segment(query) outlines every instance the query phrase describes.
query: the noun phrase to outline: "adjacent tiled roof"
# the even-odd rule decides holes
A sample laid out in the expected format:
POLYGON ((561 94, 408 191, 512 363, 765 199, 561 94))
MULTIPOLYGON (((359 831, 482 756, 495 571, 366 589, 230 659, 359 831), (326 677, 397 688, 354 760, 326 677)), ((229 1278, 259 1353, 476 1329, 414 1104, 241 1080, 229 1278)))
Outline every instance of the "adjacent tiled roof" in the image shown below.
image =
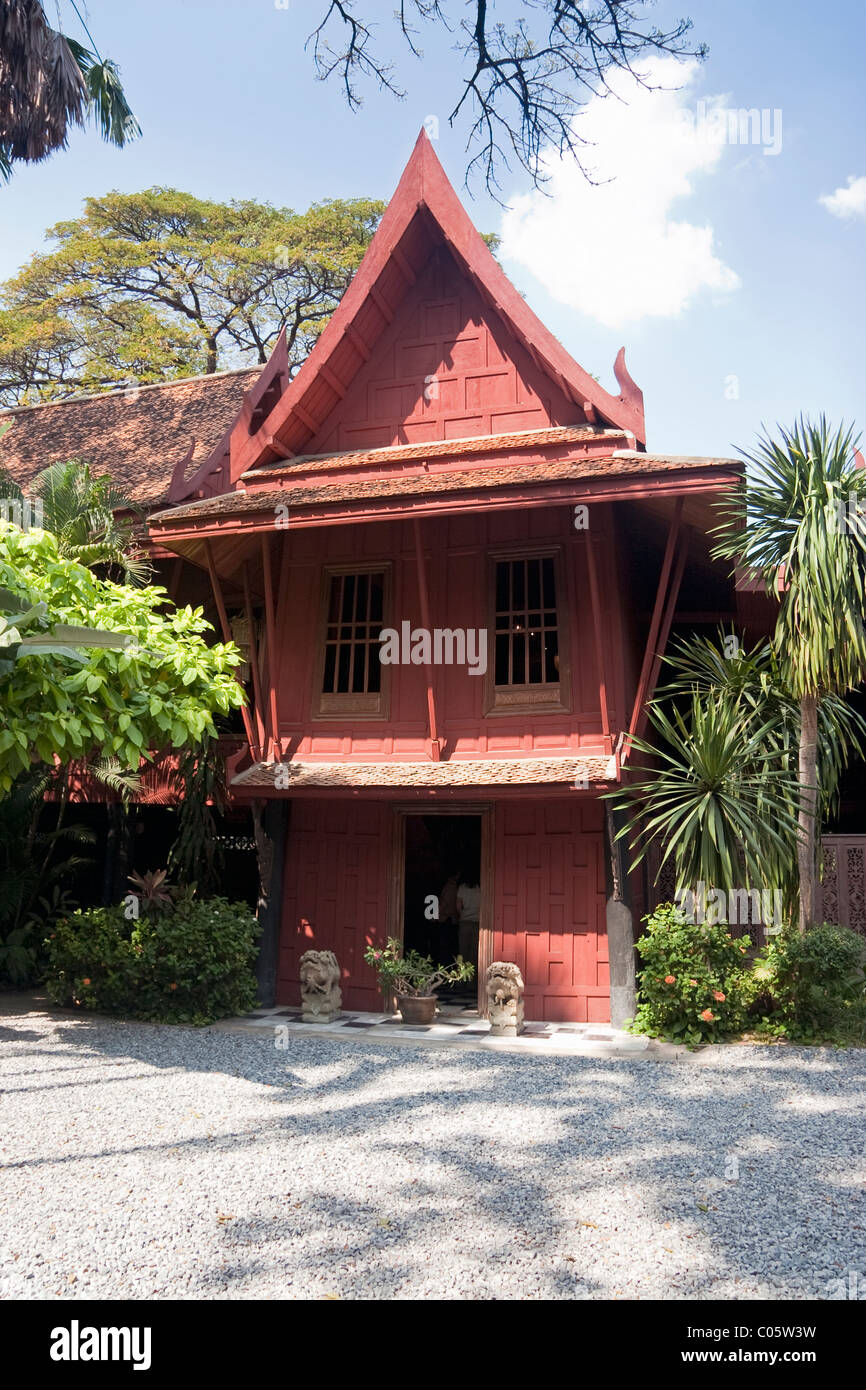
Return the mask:
POLYGON ((593 783, 616 780, 615 760, 604 755, 562 758, 484 759, 417 762, 361 763, 339 762, 331 763, 294 761, 284 764, 258 762, 231 779, 232 788, 275 788, 277 767, 288 780, 287 791, 309 788, 441 788, 573 783, 582 777, 593 783))
POLYGON ((308 471, 321 467, 331 470, 455 457, 532 448, 541 448, 608 437, 623 438, 623 431, 582 424, 574 426, 553 426, 540 429, 509 432, 485 436, 471 436, 446 440, 396 445, 354 452, 301 455, 258 467, 243 475, 244 480, 256 480, 270 475, 296 471, 308 471))
POLYGON ((143 387, 80 397, 0 411, 0 466, 25 488, 37 473, 54 462, 76 459, 90 463, 97 473, 108 472, 116 486, 146 508, 165 502, 175 465, 186 455, 195 440, 195 450, 186 472, 190 474, 205 460, 231 424, 242 405, 242 395, 260 375, 260 366, 143 387), (8 421, 12 428, 2 431, 8 421))
POLYGON ((435 473, 396 474, 390 477, 309 484, 286 488, 231 493, 178 507, 158 514, 150 520, 153 526, 171 525, 178 522, 271 512, 277 505, 298 508, 391 497, 448 494, 529 484, 603 477, 683 472, 729 464, 739 471, 743 466, 735 460, 695 459, 627 451, 619 451, 608 456, 479 468, 472 471, 442 471, 435 473))

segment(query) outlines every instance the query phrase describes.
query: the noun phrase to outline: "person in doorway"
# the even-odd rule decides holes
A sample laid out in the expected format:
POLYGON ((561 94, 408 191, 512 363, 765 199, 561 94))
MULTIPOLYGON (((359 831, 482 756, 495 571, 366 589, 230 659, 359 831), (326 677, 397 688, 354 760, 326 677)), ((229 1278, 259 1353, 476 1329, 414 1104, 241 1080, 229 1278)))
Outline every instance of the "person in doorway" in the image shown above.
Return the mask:
POLYGON ((475 875, 468 875, 459 885, 457 893, 457 905, 459 916, 459 927, 458 931, 459 953, 463 959, 473 964, 477 973, 478 964, 479 924, 481 897, 480 883, 475 875))
POLYGON ((458 889, 461 875, 458 869, 449 875, 438 896, 438 961, 442 964, 451 964, 457 955, 458 947, 458 910, 457 903, 458 889))

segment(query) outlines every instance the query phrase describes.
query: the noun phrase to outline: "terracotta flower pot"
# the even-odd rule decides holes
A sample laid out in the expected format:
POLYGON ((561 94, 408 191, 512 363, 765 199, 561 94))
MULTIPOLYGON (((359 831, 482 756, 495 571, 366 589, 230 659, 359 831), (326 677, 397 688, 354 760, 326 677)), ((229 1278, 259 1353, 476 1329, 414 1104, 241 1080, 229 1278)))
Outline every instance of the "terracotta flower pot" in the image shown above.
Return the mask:
POLYGON ((398 1008, 404 1022, 408 1024, 432 1024, 435 1018, 437 999, 435 995, 425 996, 407 996, 397 994, 396 999, 398 1008))

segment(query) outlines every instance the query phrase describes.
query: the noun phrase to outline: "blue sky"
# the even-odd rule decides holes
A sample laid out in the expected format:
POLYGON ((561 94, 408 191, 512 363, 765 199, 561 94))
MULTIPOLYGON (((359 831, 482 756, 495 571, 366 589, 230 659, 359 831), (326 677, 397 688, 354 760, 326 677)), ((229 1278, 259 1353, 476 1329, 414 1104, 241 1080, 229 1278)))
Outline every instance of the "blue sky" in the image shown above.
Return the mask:
MULTIPOLYGON (((502 263, 534 308, 583 366, 613 390, 612 361, 624 342, 630 371, 645 393, 649 448, 685 453, 730 455, 733 445, 749 446, 762 422, 789 421, 802 409, 866 424, 861 356, 866 230, 866 107, 862 77, 866 7, 854 0, 816 10, 813 0, 679 0, 674 7, 661 0, 657 23, 688 12, 711 53, 700 69, 684 68, 675 78, 682 90, 597 103, 583 119, 595 142, 587 156, 603 182, 592 188, 570 168, 551 166, 550 197, 534 196, 520 173, 502 179, 510 211, 505 213, 477 187, 462 195, 479 229, 504 233, 502 263), (747 121, 741 133, 733 111, 766 112, 763 142, 747 121), (736 140, 712 135, 735 128, 736 140)), ((438 154, 459 190, 464 179, 467 122, 449 130, 447 116, 456 99, 459 64, 450 36, 432 29, 423 35, 424 61, 414 61, 389 32, 393 0, 368 0, 409 95, 402 102, 367 85, 362 111, 350 114, 336 82, 319 83, 302 44, 327 0, 289 0, 286 10, 267 0, 148 0, 148 5, 92 0, 86 13, 99 48, 118 62, 145 137, 122 152, 103 145, 94 132, 73 134, 69 150, 40 166, 19 170, 1 194, 0 277, 6 277, 40 247, 48 225, 77 214, 86 195, 165 184, 217 199, 252 197, 300 209, 326 196, 390 196, 424 118, 439 117, 438 154)), ((499 3, 504 18, 520 6, 499 3)))

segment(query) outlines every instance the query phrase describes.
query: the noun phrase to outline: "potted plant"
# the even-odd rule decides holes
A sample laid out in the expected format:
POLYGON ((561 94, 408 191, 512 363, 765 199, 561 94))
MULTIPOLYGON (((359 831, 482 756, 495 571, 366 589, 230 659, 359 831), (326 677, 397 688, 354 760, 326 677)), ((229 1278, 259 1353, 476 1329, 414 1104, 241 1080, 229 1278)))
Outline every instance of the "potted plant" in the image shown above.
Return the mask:
POLYGON ((389 938, 385 947, 367 947, 364 960, 376 970, 383 995, 394 994, 403 1022, 428 1025, 434 1021, 437 1003, 436 990, 443 985, 471 980, 475 974, 474 966, 459 956, 452 966, 437 966, 430 957, 413 950, 403 955, 401 943, 394 938, 389 938))

